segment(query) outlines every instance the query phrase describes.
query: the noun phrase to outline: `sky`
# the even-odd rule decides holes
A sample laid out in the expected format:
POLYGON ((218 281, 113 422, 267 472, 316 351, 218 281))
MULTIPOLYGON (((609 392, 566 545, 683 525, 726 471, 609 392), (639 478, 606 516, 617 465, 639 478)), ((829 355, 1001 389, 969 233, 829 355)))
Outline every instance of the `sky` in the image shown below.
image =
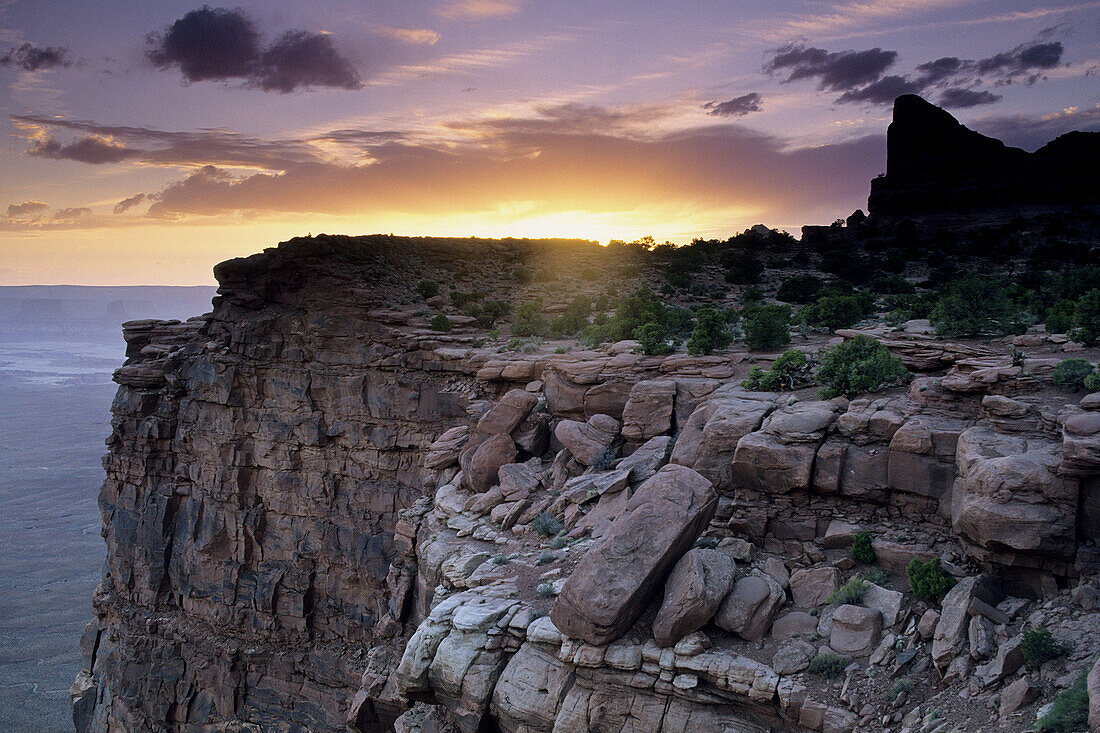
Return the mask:
POLYGON ((885 134, 896 95, 917 92, 974 129, 1031 151, 1069 129, 1100 130, 1100 0, 1040 3, 1009 0, 700 0, 688 3, 503 0, 320 0, 308 3, 280 0, 224 5, 189 2, 0 0, 0 284, 212 284, 212 265, 308 233, 563 237, 633 240, 644 235, 675 242, 728 237, 758 222, 797 233, 802 224, 825 224, 865 206, 870 179, 885 170, 885 134))

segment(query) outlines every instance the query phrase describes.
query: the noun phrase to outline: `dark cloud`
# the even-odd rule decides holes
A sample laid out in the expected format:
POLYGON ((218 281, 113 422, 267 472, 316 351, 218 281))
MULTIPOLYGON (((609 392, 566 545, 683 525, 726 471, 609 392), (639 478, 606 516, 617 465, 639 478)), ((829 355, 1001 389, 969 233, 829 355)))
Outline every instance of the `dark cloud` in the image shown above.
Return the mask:
POLYGON ((49 205, 43 202, 31 201, 26 201, 18 204, 13 203, 8 206, 6 216, 10 218, 24 218, 39 214, 50 208, 49 205))
POLYGON ((964 62, 959 57, 943 57, 933 61, 918 65, 915 70, 919 72, 921 80, 928 85, 951 77, 958 73, 963 67, 964 62))
POLYGON ((137 194, 120 201, 114 206, 113 213, 116 214, 121 214, 133 207, 138 205, 146 199, 146 194, 142 193, 137 194))
POLYGON ((362 86, 355 68, 337 50, 330 35, 299 30, 287 30, 269 48, 263 49, 260 35, 251 20, 239 10, 205 7, 188 13, 160 33, 149 35, 147 57, 158 68, 178 67, 187 82, 239 79, 267 91, 288 93, 300 88, 315 86, 350 89, 362 86))
POLYGON ((264 90, 288 93, 299 87, 320 86, 354 89, 361 87, 360 79, 351 64, 338 53, 329 34, 288 31, 269 49, 262 55, 257 84, 264 90))
POLYGON ((1033 76, 1038 72, 1051 69, 1059 65, 1064 51, 1062 43, 1058 42, 1024 44, 1013 49, 975 62, 974 67, 980 75, 995 75, 1010 78, 1023 75, 1033 76))
POLYGON ((762 110, 762 97, 759 93, 753 92, 732 99, 725 102, 709 102, 702 107, 709 110, 709 114, 715 116, 742 116, 762 110))
POLYGON ((889 105, 900 95, 921 92, 924 88, 921 84, 910 81, 908 77, 889 75, 867 86, 857 89, 849 90, 836 100, 839 103, 855 103, 860 102, 889 105))
POLYGON ((960 88, 949 88, 944 90, 938 99, 937 104, 942 107, 953 108, 966 108, 995 103, 1000 100, 1001 96, 985 90, 975 90, 960 88))
POLYGON ((109 136, 94 134, 79 139, 67 145, 63 145, 53 137, 47 136, 37 139, 32 147, 26 152, 30 155, 53 159, 64 159, 93 164, 117 163, 140 155, 140 151, 128 150, 124 144, 118 142, 109 136))
POLYGON ((57 211, 51 216, 51 221, 56 222, 72 222, 92 214, 92 209, 85 207, 73 207, 69 208, 64 208, 57 211))
POLYGON ((15 66, 28 71, 34 71, 59 67, 69 67, 71 63, 68 58, 68 49, 64 47, 52 47, 38 48, 28 41, 18 47, 10 49, 0 58, 0 66, 15 66))
POLYGON ((877 81, 895 62, 898 55, 896 51, 888 51, 877 47, 861 51, 849 50, 838 52, 829 52, 824 49, 809 47, 799 44, 789 44, 774 51, 765 65, 765 70, 769 73, 781 72, 786 74, 785 82, 816 78, 821 90, 844 91, 877 81))

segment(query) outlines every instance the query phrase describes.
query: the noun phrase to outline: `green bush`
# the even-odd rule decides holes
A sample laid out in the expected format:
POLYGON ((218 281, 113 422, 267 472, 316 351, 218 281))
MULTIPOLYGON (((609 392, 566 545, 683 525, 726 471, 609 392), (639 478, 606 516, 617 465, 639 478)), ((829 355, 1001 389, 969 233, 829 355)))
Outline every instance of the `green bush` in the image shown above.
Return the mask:
POLYGON ((416 287, 418 294, 425 300, 434 297, 439 294, 440 289, 438 283, 428 280, 420 280, 416 287))
POLYGON ((847 582, 835 590, 829 597, 829 602, 834 605, 842 605, 846 604, 855 605, 860 605, 867 590, 867 583, 859 577, 853 577, 847 582))
POLYGON ((674 350, 674 346, 669 343, 669 329, 665 324, 658 322, 650 322, 638 327, 634 332, 634 338, 638 340, 643 353, 649 355, 660 355, 669 353, 674 350))
POLYGON ((866 293, 852 295, 844 294, 830 294, 820 297, 813 303, 803 307, 799 312, 799 320, 809 325, 824 327, 832 331, 854 325, 873 309, 873 299, 869 301, 866 293))
POLYGON ((908 372, 902 362, 891 355, 885 346, 870 338, 861 335, 838 345, 824 349, 819 357, 820 365, 815 374, 816 378, 823 386, 819 393, 824 400, 840 395, 852 397, 862 393, 872 392, 888 386, 908 376, 908 372))
POLYGON ((543 598, 550 598, 555 595, 553 583, 547 582, 542 582, 536 588, 536 593, 543 598))
POLYGON ((1089 346, 1093 346, 1100 342, 1100 289, 1092 289, 1084 294, 1077 302, 1074 312, 1073 322, 1074 328, 1071 335, 1074 340, 1089 346))
POLYGON ((1100 391, 1100 366, 1098 366, 1098 370, 1093 372, 1086 377, 1084 381, 1084 387, 1086 391, 1093 392, 1100 391))
POLYGON ((468 293, 452 290, 450 294, 450 298, 453 305, 458 308, 462 308, 468 304, 483 300, 487 294, 486 290, 477 289, 468 293))
POLYGON ((486 327, 490 327, 498 319, 506 315, 509 310, 509 304, 500 300, 487 300, 482 303, 481 312, 477 317, 479 325, 486 327))
POLYGON ((872 544, 872 537, 870 531, 861 531, 854 535, 853 544, 851 550, 851 557, 858 562, 864 564, 871 564, 875 561, 876 557, 872 544))
POLYGON ((744 332, 744 342, 752 350, 770 350, 787 344, 790 340, 789 326, 791 311, 788 306, 768 304, 746 306, 743 310, 742 319, 742 328, 744 332))
POLYGON ((512 326, 512 335, 519 337, 544 336, 548 333, 548 323, 543 314, 543 303, 540 297, 521 304, 517 310, 512 326))
POLYGON ((1076 306, 1074 301, 1064 299, 1055 303, 1047 312, 1044 325, 1048 333, 1069 333, 1073 326, 1074 313, 1076 306))
POLYGON ((445 314, 437 314, 431 319, 430 324, 431 329, 435 331, 448 332, 452 330, 452 324, 445 314))
POLYGON ((807 669, 809 673, 817 675, 827 679, 835 678, 841 675, 850 662, 848 658, 834 654, 828 653, 818 653, 811 661, 807 669))
POLYGON ((776 298, 784 302, 801 304, 811 302, 822 288, 824 282, 818 277, 811 274, 800 274, 787 279, 779 287, 776 298))
POLYGON ((911 294, 915 292, 915 287, 899 273, 887 276, 880 277, 871 281, 870 288, 873 292, 892 295, 911 294))
POLYGON ((794 390, 809 383, 811 376, 811 366, 805 353, 797 349, 788 349, 776 359, 767 371, 757 365, 751 368, 746 379, 741 382, 742 387, 756 391, 773 391, 794 390))
POLYGON ((548 538, 552 537, 560 533, 563 528, 562 522, 556 517, 548 511, 543 511, 538 514, 532 522, 532 526, 535 531, 542 536, 548 538))
POLYGON ((994 280, 984 277, 972 276, 959 279, 952 283, 938 299, 929 317, 938 335, 948 337, 987 335, 997 335, 1016 330, 1016 318, 1017 310, 1010 300, 1004 287, 994 280))
POLYGON ((549 323, 549 333, 556 338, 571 337, 575 335, 588 325, 588 317, 592 309, 591 299, 584 295, 577 295, 562 314, 549 323))
POLYGON ((553 562, 557 559, 557 556, 553 553, 549 551, 544 551, 540 553, 537 559, 536 564, 540 566, 546 564, 553 562))
POLYGON ((926 562, 914 557, 906 568, 906 574, 912 591, 917 597, 930 602, 940 602, 949 590, 958 582, 942 568, 938 558, 934 558, 926 562))
POLYGON ((665 324, 670 334, 677 334, 690 325, 690 312, 680 309, 667 307, 650 290, 642 289, 630 296, 619 299, 614 316, 605 320, 598 313, 595 322, 584 328, 581 334, 582 341, 592 347, 608 341, 619 341, 636 338, 635 331, 640 327, 650 323, 665 324))
POLYGON ((1053 371, 1053 381, 1056 387, 1073 392, 1085 390, 1086 379, 1094 372, 1093 364, 1083 359, 1075 358, 1061 361, 1053 371))
POLYGON ((1025 661, 1030 668, 1037 669, 1045 662, 1063 655, 1067 651, 1055 639, 1050 631, 1042 626, 1032 629, 1023 630, 1021 650, 1025 661))
POLYGON ((695 325, 687 344, 687 350, 690 355, 710 354, 714 349, 723 348, 732 342, 732 335, 729 330, 726 318, 726 314, 712 307, 703 307, 695 313, 695 325))
POLYGON ((1036 730, 1055 733, 1073 733, 1079 731, 1087 731, 1088 727, 1089 701, 1087 686, 1087 674, 1081 674, 1072 686, 1064 690, 1054 699, 1052 709, 1036 722, 1036 730))

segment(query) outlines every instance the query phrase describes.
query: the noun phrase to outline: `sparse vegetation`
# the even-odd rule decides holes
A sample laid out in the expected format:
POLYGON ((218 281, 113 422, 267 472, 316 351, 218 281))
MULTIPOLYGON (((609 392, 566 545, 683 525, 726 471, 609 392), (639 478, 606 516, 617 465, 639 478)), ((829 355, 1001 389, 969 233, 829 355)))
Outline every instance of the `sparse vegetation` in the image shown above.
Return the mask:
POLYGON ((807 669, 809 673, 817 675, 826 679, 832 679, 840 676, 851 661, 847 658, 839 655, 828 653, 818 653, 811 661, 807 669))
POLYGON ((803 304, 813 301, 823 286, 822 280, 814 274, 799 274, 785 280, 778 289, 776 298, 782 302, 803 304))
POLYGON ((617 452, 613 447, 609 446, 595 458, 592 464, 592 468, 598 472, 608 470, 617 458, 617 452))
POLYGON ((588 317, 592 310, 592 304, 591 299, 584 295, 577 295, 563 313, 549 323, 549 332, 554 338, 572 337, 579 333, 588 323, 588 317))
POLYGON ((1052 377, 1055 386, 1071 392, 1082 391, 1086 389, 1086 381, 1094 370, 1093 365, 1085 359, 1074 358, 1061 361, 1054 370, 1052 377))
POLYGON ((872 564, 875 560, 876 556, 872 544, 872 537, 870 531, 861 531, 854 535, 851 551, 851 557, 858 562, 864 564, 872 564))
POLYGON ((553 537, 561 532, 563 528, 562 522, 556 517, 548 511, 543 511, 536 516, 532 523, 532 527, 537 533, 546 538, 553 537))
POLYGON ((810 383, 812 368, 805 353, 797 349, 788 349, 776 359, 768 370, 755 366, 751 368, 745 380, 740 383, 742 387, 756 391, 772 391, 795 390, 810 383))
POLYGON ((563 535, 559 535, 554 537, 549 543, 551 548, 557 550, 562 549, 567 546, 569 542, 568 538, 563 535))
POLYGON ((836 589, 829 597, 829 602, 834 605, 842 605, 846 604, 855 605, 861 604, 867 588, 867 583, 862 579, 857 577, 853 577, 843 585, 836 589))
POLYGON ((1055 697, 1051 710, 1036 722, 1035 730, 1054 733, 1071 733, 1088 730, 1089 698, 1087 687, 1087 674, 1081 674, 1071 687, 1064 690, 1055 697))
POLYGON ((938 557, 924 562, 918 558, 913 558, 907 567, 906 574, 911 590, 917 597, 930 602, 939 603, 950 589, 958 582, 942 568, 938 557))
POLYGON ((1040 626, 1032 629, 1025 629, 1022 634, 1022 640, 1021 651, 1028 666, 1033 669, 1039 668, 1042 664, 1065 654, 1067 650, 1058 642, 1047 628, 1040 626))
POLYGON ((887 701, 892 702, 897 699, 901 693, 908 693, 912 691, 915 686, 912 680, 906 678, 902 678, 894 681, 889 688, 884 691, 884 697, 887 701))
POLYGON ((820 365, 815 374, 816 378, 823 386, 819 394, 824 400, 840 395, 851 397, 864 393, 877 391, 907 377, 909 373, 901 361, 891 355, 882 344, 865 336, 857 336, 851 340, 823 350, 820 356, 820 365))
POLYGON ((551 563, 555 561, 557 557, 554 553, 547 551, 542 551, 539 555, 535 563, 539 566, 551 563))
POLYGON ((541 598, 550 598, 556 595, 555 592, 554 585, 548 582, 544 582, 537 585, 536 592, 541 598))

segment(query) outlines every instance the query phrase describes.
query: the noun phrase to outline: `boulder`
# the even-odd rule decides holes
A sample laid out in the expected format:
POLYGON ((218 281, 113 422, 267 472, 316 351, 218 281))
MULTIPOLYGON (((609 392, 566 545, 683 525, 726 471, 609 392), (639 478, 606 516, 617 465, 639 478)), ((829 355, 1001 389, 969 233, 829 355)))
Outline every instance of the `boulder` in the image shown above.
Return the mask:
POLYGON ((667 460, 668 447, 671 440, 670 436, 661 435, 650 439, 636 450, 629 456, 620 460, 616 467, 621 470, 629 470, 631 483, 638 483, 651 477, 667 460))
POLYGON ((981 425, 967 430, 958 438, 958 473, 952 497, 951 512, 953 528, 971 545, 986 551, 985 556, 990 560, 1004 554, 1007 564, 1014 564, 1013 556, 1020 553, 1042 556, 1070 557, 1074 551, 1078 497, 1076 481, 1065 479, 1057 473, 1062 460, 1061 445, 1041 435, 1004 435, 981 425))
POLYGON ((623 439, 633 443, 642 443, 655 436, 671 431, 673 411, 676 393, 676 382, 672 380, 649 380, 636 383, 631 390, 629 399, 623 409, 623 439))
POLYGON ((471 443, 477 443, 489 436, 501 434, 510 434, 521 424, 538 402, 538 396, 523 389, 513 389, 508 392, 487 412, 480 419, 471 435, 471 443))
POLYGON ((459 426, 447 430, 431 443, 424 458, 424 467, 435 470, 442 469, 457 463, 462 449, 466 443, 470 430, 468 426, 459 426))
POLYGON ((917 629, 922 639, 927 640, 933 638, 937 626, 940 618, 940 613, 934 609, 927 609, 921 617, 918 623, 917 629))
POLYGON ((654 639, 660 647, 670 647, 686 635, 696 631, 711 620, 733 584, 735 565, 730 556, 720 550, 696 548, 688 551, 675 565, 666 582, 663 600, 653 625, 654 639))
POLYGON ((1022 647, 1022 636, 1016 636, 1001 644, 993 660, 976 668, 975 673, 980 683, 986 688, 990 687, 1013 674, 1023 666, 1024 662, 1022 647))
POLYGON ((463 452, 463 485, 474 492, 484 492, 496 483, 500 466, 514 462, 518 452, 512 439, 508 434, 502 433, 490 436, 482 442, 471 452, 463 452))
POLYGON ((932 658, 937 667, 943 670, 962 649, 968 640, 969 626, 969 618, 968 611, 971 599, 975 597, 994 605, 999 599, 994 583, 985 576, 971 576, 961 580, 946 594, 941 604, 941 613, 935 629, 931 651, 932 658))
POLYGON ((873 652, 878 643, 882 627, 882 618, 879 610, 846 604, 838 607, 833 615, 829 646, 839 653, 857 656, 866 656, 873 652))
POLYGON ((830 522, 822 539, 822 546, 826 549, 846 549, 852 546, 856 534, 860 531, 860 527, 856 525, 840 519, 833 519, 830 522))
POLYGON ((739 440, 734 455, 732 466, 733 483, 747 489, 772 494, 786 494, 796 490, 808 490, 811 484, 816 445, 811 443, 786 444, 776 436, 763 431, 757 431, 746 435, 739 440))
POLYGON ((1100 469, 1100 411, 1092 407, 1089 411, 1075 414, 1067 418, 1063 424, 1063 441, 1062 446, 1063 470, 1070 475, 1093 475, 1100 469))
POLYGON ((551 612, 552 621, 565 635, 599 645, 615 639, 633 624, 660 587, 670 569, 699 536, 715 513, 717 497, 709 481, 689 468, 668 464, 640 486, 627 503, 625 510, 608 528, 604 536, 591 547, 565 582, 551 612))
POLYGON ((524 643, 508 662, 498 681, 493 693, 490 710, 501 730, 512 731, 526 730, 535 731, 549 731, 553 728, 558 709, 573 677, 569 669, 554 656, 530 643, 524 643))
POLYGON ((981 616, 975 616, 970 619, 968 630, 969 654, 975 661, 983 661, 991 658, 997 649, 995 629, 989 620, 981 616))
POLYGON ((788 675, 797 673, 806 669, 816 654, 816 647, 807 641, 795 640, 781 645, 773 657, 771 666, 779 675, 788 675))
POLYGON ((1001 692, 999 715, 1003 718, 1034 701, 1041 693, 1041 687, 1035 686, 1028 678, 1023 677, 1008 685, 1001 692))
POLYGON ((503 465, 498 469, 498 480, 501 491, 506 501, 516 501, 528 498, 539 488, 538 468, 542 465, 540 461, 534 460, 526 463, 511 463, 503 465))
POLYGON ((879 610, 882 616, 884 628, 889 628, 898 622, 903 602, 903 593, 887 589, 872 583, 866 583, 864 596, 862 602, 862 606, 879 610))
POLYGON ((583 504, 599 498, 606 494, 612 494, 623 490, 627 485, 630 471, 625 469, 617 470, 599 473, 584 474, 568 480, 562 490, 561 499, 576 504, 583 504))
POLYGON ((596 414, 583 423, 572 420, 561 420, 555 428, 555 436, 570 452, 579 463, 588 466, 593 465, 614 441, 619 432, 619 422, 607 415, 596 414))
POLYGON ((803 611, 793 611, 774 620, 771 629, 771 636, 778 640, 786 639, 796 636, 811 636, 816 633, 819 621, 817 617, 803 611))
POLYGON ((791 575, 790 582, 791 593, 794 604, 801 607, 813 607, 827 605, 830 597, 837 587, 839 574, 835 567, 828 566, 816 568, 800 570, 791 575))
POLYGON ((759 429, 765 416, 774 408, 775 394, 750 392, 727 384, 720 388, 691 413, 681 429, 670 461, 691 467, 713 481, 719 493, 733 489, 732 460, 740 438, 759 429))
POLYGON ((725 630, 736 634, 749 641, 758 641, 768 634, 774 616, 785 600, 785 595, 781 587, 771 578, 761 573, 745 576, 738 580, 719 608, 714 621, 716 625, 725 630))

